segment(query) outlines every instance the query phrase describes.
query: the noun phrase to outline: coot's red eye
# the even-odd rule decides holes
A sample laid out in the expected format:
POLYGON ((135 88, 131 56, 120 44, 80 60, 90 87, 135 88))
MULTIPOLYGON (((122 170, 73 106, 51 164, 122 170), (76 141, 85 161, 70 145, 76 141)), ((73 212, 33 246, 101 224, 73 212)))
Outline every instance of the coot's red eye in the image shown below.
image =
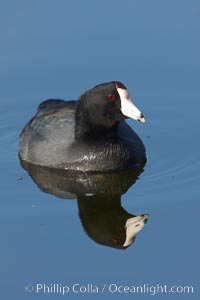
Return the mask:
POLYGON ((119 237, 115 237, 113 240, 114 243, 116 244, 120 243, 120 238, 119 237))
POLYGON ((114 101, 115 99, 115 95, 110 93, 110 94, 107 95, 107 99, 110 101, 114 101))

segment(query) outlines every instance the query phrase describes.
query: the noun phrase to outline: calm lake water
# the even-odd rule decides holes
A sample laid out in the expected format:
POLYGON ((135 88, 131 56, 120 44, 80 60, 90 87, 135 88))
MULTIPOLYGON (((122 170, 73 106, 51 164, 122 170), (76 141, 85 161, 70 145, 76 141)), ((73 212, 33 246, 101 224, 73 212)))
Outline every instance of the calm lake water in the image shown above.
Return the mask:
POLYGON ((199 241, 200 185, 200 158, 199 154, 200 66, 200 5, 199 1, 146 1, 99 1, 30 1, 20 0, 15 2, 9 1, 0 4, 1 46, 0 52, 1 112, 0 124, 1 158, 1 198, 0 203, 1 259, 1 298, 7 300, 22 299, 99 298, 106 299, 111 298, 122 299, 123 297, 143 299, 150 299, 156 286, 159 299, 200 299, 199 241), (119 80, 126 84, 135 102, 145 115, 147 123, 141 124, 128 119, 128 122, 144 141, 147 150, 148 162, 137 180, 135 174, 127 174, 120 177, 104 178, 80 178, 75 182, 73 178, 32 170, 31 176, 21 167, 18 158, 18 140, 21 129, 34 113, 40 101, 51 97, 69 99, 77 99, 81 93, 99 83, 114 80, 119 80), (150 215, 148 222, 130 247, 124 250, 102 245, 100 236, 108 217, 103 204, 111 203, 112 209, 120 212, 124 210, 133 215, 145 213, 150 215), (82 213, 89 208, 99 210, 99 223, 89 226, 82 213), (64 296, 59 292, 36 290, 37 284, 45 284, 52 288, 55 283, 57 287, 68 286, 70 290, 64 296), (146 290, 137 295, 115 287, 146 286, 146 290), (179 286, 177 293, 162 293, 157 285, 179 286), (194 292, 190 294, 182 293, 180 286, 193 286, 194 292), (90 193, 96 190, 100 191, 96 200, 90 193), (82 195, 83 189, 88 197, 76 197, 76 192, 82 195), (79 285, 72 291, 73 284, 79 285))

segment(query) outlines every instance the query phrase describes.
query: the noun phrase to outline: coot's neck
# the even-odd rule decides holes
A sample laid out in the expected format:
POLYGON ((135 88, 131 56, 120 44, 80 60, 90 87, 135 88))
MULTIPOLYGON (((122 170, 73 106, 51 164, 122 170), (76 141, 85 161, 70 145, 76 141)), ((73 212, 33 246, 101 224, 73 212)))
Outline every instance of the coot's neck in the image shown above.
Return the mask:
POLYGON ((75 131, 75 136, 76 140, 93 139, 93 138, 97 140, 97 139, 108 138, 115 136, 117 125, 117 124, 114 126, 110 128, 93 126, 92 128, 90 125, 82 124, 76 124, 75 131))
POLYGON ((83 111, 82 110, 80 114, 78 109, 76 112, 75 119, 75 136, 76 140, 89 140, 93 139, 97 140, 98 139, 107 138, 115 136, 116 131, 118 124, 117 122, 115 125, 109 127, 103 126, 98 126, 90 123, 90 120, 88 119, 88 115, 83 111))

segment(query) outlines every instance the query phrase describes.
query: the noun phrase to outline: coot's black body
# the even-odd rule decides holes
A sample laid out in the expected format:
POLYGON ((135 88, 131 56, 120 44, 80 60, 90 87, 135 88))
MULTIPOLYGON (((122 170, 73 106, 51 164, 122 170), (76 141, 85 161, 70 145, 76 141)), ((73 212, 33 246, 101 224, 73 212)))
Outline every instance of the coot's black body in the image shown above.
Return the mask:
POLYGON ((20 136, 19 151, 20 159, 36 165, 79 171, 95 172, 103 172, 120 170, 132 167, 136 165, 145 163, 146 159, 146 152, 142 141, 124 120, 127 116, 144 122, 144 117, 137 108, 133 106, 136 110, 131 112, 132 116, 128 115, 127 107, 132 109, 125 86, 118 82, 111 82, 99 85, 83 94, 78 101, 69 101, 49 99, 43 102, 39 105, 36 115, 27 123, 20 136), (124 94, 128 100, 128 105, 123 108, 124 94))

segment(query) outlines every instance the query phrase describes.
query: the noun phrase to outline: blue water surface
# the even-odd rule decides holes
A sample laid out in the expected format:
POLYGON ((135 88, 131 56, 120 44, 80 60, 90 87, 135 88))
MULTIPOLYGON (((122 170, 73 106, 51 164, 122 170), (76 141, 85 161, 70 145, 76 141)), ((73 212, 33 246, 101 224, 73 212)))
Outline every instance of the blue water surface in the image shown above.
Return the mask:
POLYGON ((0 1, 0 82, 1 116, 0 120, 1 162, 0 173, 1 177, 0 224, 1 249, 0 264, 1 273, 0 288, 1 299, 8 300, 78 298, 127 298, 151 299, 150 292, 135 294, 128 292, 111 292, 108 287, 112 284, 119 286, 145 285, 194 286, 193 293, 161 293, 156 295, 161 299, 200 299, 199 245, 199 213, 200 209, 199 198, 200 161, 199 157, 200 65, 200 2, 195 0, 188 1, 130 0, 121 1, 41 0, 0 1), (20 165, 18 158, 18 141, 20 132, 25 124, 33 115, 40 101, 50 98, 77 99, 81 93, 99 83, 114 80, 119 80, 126 84, 135 102, 145 115, 147 123, 143 124, 131 120, 127 120, 144 141, 147 151, 148 161, 144 171, 136 182, 121 198, 123 208, 133 214, 149 213, 151 217, 134 244, 125 250, 119 250, 95 243, 85 232, 79 218, 79 212, 76 199, 63 199, 42 191, 20 165), (89 291, 76 293, 71 290, 63 296, 58 292, 36 292, 36 284, 72 286, 76 283, 85 286, 92 284, 100 289, 98 293, 89 291))

